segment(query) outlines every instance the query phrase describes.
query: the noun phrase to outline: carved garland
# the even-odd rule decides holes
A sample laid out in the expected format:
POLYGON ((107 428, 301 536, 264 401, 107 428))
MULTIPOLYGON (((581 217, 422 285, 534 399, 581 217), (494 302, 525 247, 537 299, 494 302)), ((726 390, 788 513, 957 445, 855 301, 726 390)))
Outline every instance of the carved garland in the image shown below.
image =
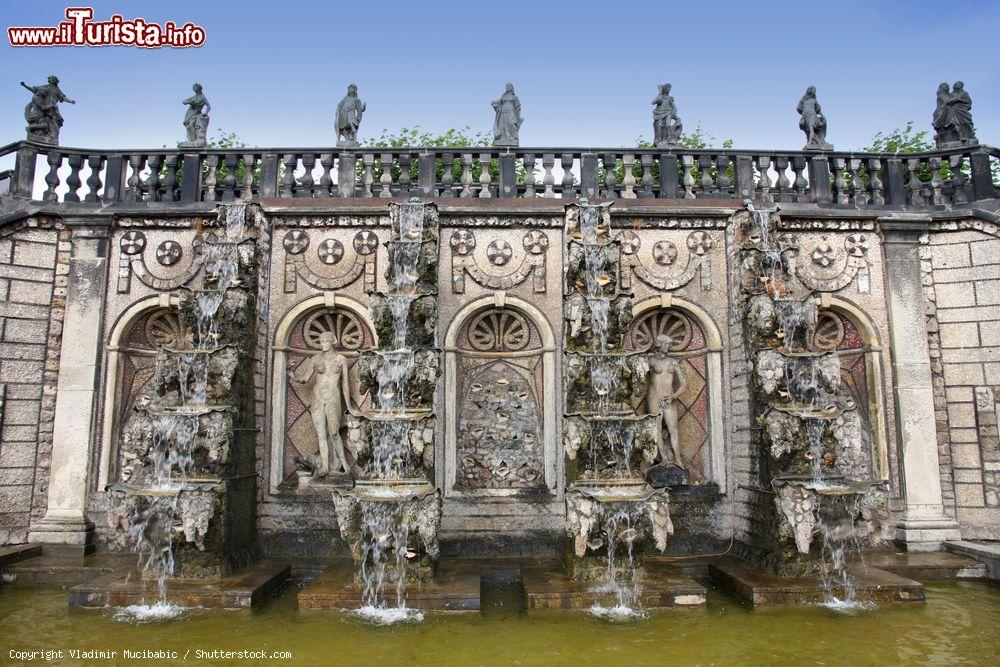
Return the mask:
MULTIPOLYGON (((128 230, 119 238, 119 265, 117 289, 118 293, 128 293, 131 288, 131 280, 133 273, 143 285, 158 291, 172 291, 190 282, 203 267, 204 261, 200 241, 196 240, 193 245, 193 254, 190 264, 186 270, 172 277, 161 277, 152 272, 146 262, 145 255, 147 239, 144 233, 138 230, 128 230)), ((181 244, 174 240, 165 240, 154 250, 157 263, 164 267, 172 267, 179 263, 184 254, 181 244)))
MULTIPOLYGON (((352 245, 355 251, 353 261, 343 272, 335 275, 325 275, 312 269, 305 261, 305 252, 310 246, 309 234, 301 229, 287 231, 282 242, 286 253, 284 279, 284 293, 295 293, 297 280, 300 278, 307 284, 318 289, 328 290, 341 289, 351 284, 363 275, 365 292, 370 294, 376 290, 376 252, 378 245, 378 238, 373 231, 365 230, 355 233, 352 245)), ((345 248, 338 239, 326 239, 316 246, 316 256, 324 266, 335 266, 341 263, 345 254, 345 248)))
MULTIPOLYGON (((621 277, 621 288, 625 290, 631 289, 633 277, 656 289, 663 290, 674 290, 690 282, 696 273, 700 272, 702 289, 710 290, 712 286, 712 265, 709 251, 715 243, 707 231, 699 230, 691 232, 687 237, 686 244, 688 250, 683 267, 673 273, 662 273, 651 269, 643 264, 637 254, 642 242, 639 236, 632 230, 625 230, 614 237, 621 243, 620 273, 621 277)), ((672 241, 661 240, 654 245, 652 252, 655 264, 666 267, 675 266, 680 252, 672 241)))
MULTIPOLYGON (((549 241, 545 233, 538 230, 527 231, 521 241, 526 254, 519 266, 503 276, 492 275, 482 270, 472 253, 476 246, 476 237, 470 230, 459 230, 452 233, 449 243, 452 250, 452 285, 453 293, 460 294, 465 292, 465 279, 467 275, 477 284, 491 289, 506 290, 522 283, 531 275, 534 293, 545 293, 546 257, 549 241)), ((492 240, 487 249, 487 258, 493 266, 504 266, 508 264, 513 254, 510 244, 502 240, 492 240)))

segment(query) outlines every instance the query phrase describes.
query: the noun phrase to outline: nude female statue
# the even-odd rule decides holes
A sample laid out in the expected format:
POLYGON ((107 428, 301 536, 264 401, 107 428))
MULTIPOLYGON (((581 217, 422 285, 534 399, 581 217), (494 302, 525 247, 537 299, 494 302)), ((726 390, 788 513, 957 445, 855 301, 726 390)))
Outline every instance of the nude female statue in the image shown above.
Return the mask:
POLYGON ((345 409, 352 414, 358 414, 351 397, 349 374, 347 359, 332 348, 337 342, 336 334, 331 331, 325 331, 319 337, 321 352, 304 361, 296 370, 287 372, 292 382, 306 387, 305 403, 310 412, 318 438, 320 465, 316 472, 318 477, 325 477, 332 467, 338 472, 349 473, 343 440, 340 435, 345 409), (332 462, 330 456, 331 444, 334 454, 332 462))
POLYGON ((656 352, 651 355, 648 360, 650 370, 649 383, 645 399, 645 414, 661 416, 659 421, 660 435, 658 442, 659 462, 664 463, 671 459, 675 465, 683 467, 679 444, 678 411, 675 400, 687 389, 687 383, 678 361, 668 354, 673 343, 669 334, 661 334, 655 337, 656 352), (667 450, 663 430, 669 439, 670 451, 667 450))

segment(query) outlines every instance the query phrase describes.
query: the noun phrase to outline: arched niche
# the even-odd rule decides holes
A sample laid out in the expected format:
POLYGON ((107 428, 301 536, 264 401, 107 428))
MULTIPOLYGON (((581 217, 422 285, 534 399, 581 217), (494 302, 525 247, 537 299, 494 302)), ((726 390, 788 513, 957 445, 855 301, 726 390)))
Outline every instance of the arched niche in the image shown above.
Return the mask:
POLYGON ((355 300, 330 293, 326 293, 308 298, 293 306, 280 320, 274 334, 272 349, 272 366, 270 400, 270 493, 276 494, 294 491, 295 471, 294 460, 296 456, 307 456, 318 450, 317 436, 306 407, 299 393, 302 388, 292 385, 288 378, 288 372, 319 351, 318 334, 331 329, 337 333, 338 343, 335 349, 348 359, 355 403, 363 408, 369 407, 369 397, 357 394, 358 383, 355 367, 356 360, 361 350, 373 348, 376 342, 373 325, 364 306, 355 300))
POLYGON ((98 473, 99 490, 116 481, 125 481, 122 474, 128 470, 121 460, 123 434, 127 432, 127 424, 139 397, 143 395, 146 384, 153 378, 156 350, 160 345, 175 346, 190 334, 185 331, 177 308, 178 300, 176 296, 163 294, 138 301, 127 308, 114 322, 107 340, 105 365, 107 369, 104 396, 100 463, 98 473))
POLYGON ((727 491, 727 478, 723 419, 724 411, 722 372, 722 339, 718 329, 707 312, 695 304, 669 295, 643 300, 633 306, 633 320, 625 339, 626 350, 635 351, 649 349, 658 333, 670 333, 675 343, 671 351, 679 361, 687 383, 687 389, 679 398, 679 435, 681 454, 693 482, 716 483, 722 493, 727 491))
POLYGON ((867 315, 852 302, 823 293, 817 299, 819 307, 814 341, 817 348, 826 351, 837 351, 840 361, 842 382, 852 394, 859 408, 864 423, 868 425, 872 434, 872 445, 873 477, 880 480, 888 480, 888 455, 885 420, 881 350, 878 334, 867 315))
POLYGON ((558 488, 558 434, 556 430, 556 380, 554 335, 543 314, 530 303, 518 298, 499 295, 474 300, 457 313, 445 335, 445 443, 444 488, 447 497, 488 496, 498 497, 555 492, 558 488))

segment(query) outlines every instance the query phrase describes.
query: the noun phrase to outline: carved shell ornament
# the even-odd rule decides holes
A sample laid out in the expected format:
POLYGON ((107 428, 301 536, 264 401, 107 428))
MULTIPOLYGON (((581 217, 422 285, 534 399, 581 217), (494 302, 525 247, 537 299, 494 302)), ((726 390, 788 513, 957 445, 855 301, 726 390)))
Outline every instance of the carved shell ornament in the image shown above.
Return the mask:
POLYGON ((171 308, 161 308, 151 313, 147 318, 144 332, 147 341, 155 347, 166 347, 176 349, 182 346, 188 335, 177 311, 171 308))
POLYGON ((308 316, 303 325, 303 336, 307 346, 312 349, 320 349, 320 336, 327 332, 333 332, 338 340, 336 347, 342 350, 357 350, 361 348, 364 342, 364 327, 356 314, 337 309, 322 309, 308 316))
POLYGON ((317 255, 321 262, 326 265, 331 266, 340 262, 344 255, 345 250, 343 245, 338 239, 328 239, 321 242, 317 248, 317 255))
POLYGON ((672 341, 671 351, 681 351, 686 349, 692 340, 692 331, 690 319, 675 310, 669 309, 665 310, 657 309, 640 316, 633 325, 631 331, 632 347, 637 350, 646 350, 654 348, 656 337, 665 334, 669 335, 672 341))
POLYGON ((819 311, 814 336, 814 344, 817 349, 825 351, 834 350, 838 348, 843 340, 845 334, 843 324, 840 318, 836 313, 824 309, 819 311))
POLYGON ((295 255, 300 254, 308 248, 310 241, 306 232, 299 230, 291 230, 286 233, 283 240, 283 246, 288 253, 295 255))
POLYGON ((176 241, 172 240, 168 240, 161 243, 156 250, 156 260, 162 266, 168 267, 177 264, 180 260, 183 254, 182 246, 176 241))
POLYGON ((378 238, 375 233, 367 230, 363 230, 358 232, 355 236, 353 242, 353 246, 356 252, 360 255, 368 255, 374 253, 378 246, 378 238))
POLYGON ((510 261, 512 254, 512 248, 505 240, 496 239, 491 242, 487 248, 487 257, 491 264, 495 266, 504 266, 510 261))
POLYGON ((141 231, 131 230, 124 233, 120 240, 120 248, 123 253, 130 256, 142 253, 146 246, 146 237, 141 231))
POLYGON ((455 254, 464 256, 470 254, 474 249, 476 245, 476 240, 474 234, 468 230, 455 231, 450 237, 449 244, 452 250, 455 254))
POLYGON ((503 309, 489 309, 476 316, 469 325, 468 334, 468 340, 471 347, 478 351, 518 351, 524 349, 530 341, 530 329, 527 319, 521 314, 511 310, 503 309))

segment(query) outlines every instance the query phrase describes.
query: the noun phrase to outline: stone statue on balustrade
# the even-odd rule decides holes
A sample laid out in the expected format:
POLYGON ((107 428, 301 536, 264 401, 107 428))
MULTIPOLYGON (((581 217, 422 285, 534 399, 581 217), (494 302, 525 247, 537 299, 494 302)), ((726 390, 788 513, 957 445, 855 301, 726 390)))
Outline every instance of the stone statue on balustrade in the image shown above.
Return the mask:
POLYGON ((803 149, 807 151, 832 151, 834 146, 826 141, 827 123, 825 116, 821 113, 821 108, 816 96, 816 90, 815 86, 809 86, 799 101, 796 109, 800 116, 799 128, 806 134, 807 142, 803 149))
POLYGON ((937 104, 932 120, 932 125, 935 130, 935 143, 938 148, 948 148, 958 146, 978 144, 972 119, 971 110, 972 105, 970 96, 964 88, 964 83, 958 80, 950 90, 947 83, 941 83, 938 88, 937 95, 937 104))
POLYGON ((654 146, 658 148, 665 148, 678 145, 683 128, 682 122, 678 115, 676 106, 673 98, 670 94, 671 84, 667 83, 659 86, 659 95, 651 102, 654 106, 653 115, 654 146))
POLYGON ((338 342, 335 332, 327 331, 319 335, 320 352, 305 361, 296 369, 288 372, 289 380, 305 389, 303 400, 310 412, 317 436, 319 452, 319 463, 315 472, 317 477, 326 477, 332 469, 337 473, 348 474, 350 470, 340 432, 344 424, 345 411, 353 415, 358 414, 358 409, 353 405, 347 359, 333 348, 338 342))
POLYGON ((337 135, 338 139, 337 146, 342 147, 356 147, 360 145, 357 139, 358 132, 366 106, 357 95, 357 88, 356 84, 349 84, 346 96, 337 104, 336 123, 337 135))
POLYGON ((212 107, 203 92, 202 86, 198 83, 194 83, 193 88, 194 95, 182 101, 183 104, 188 106, 183 122, 187 135, 186 141, 179 142, 178 146, 182 148, 201 148, 207 146, 207 134, 209 123, 209 113, 212 107))
POLYGON ((492 102, 492 106, 495 112, 495 120, 493 128, 493 146, 519 146, 519 129, 523 122, 520 102, 514 91, 513 85, 508 83, 504 92, 500 98, 492 102))
POLYGON ((687 483, 689 478, 681 457, 679 434, 679 420, 678 399, 687 390, 687 381, 682 371, 680 362, 669 354, 674 341, 669 334, 658 334, 654 341, 654 348, 648 357, 649 369, 649 381, 644 403, 644 414, 659 416, 658 427, 660 434, 658 441, 658 464, 655 473, 659 478, 670 480, 658 486, 687 483))
POLYGON ((64 102, 75 105, 75 101, 67 97, 59 87, 59 79, 53 75, 48 77, 47 84, 39 86, 29 86, 24 81, 20 82, 22 86, 32 93, 32 98, 25 108, 24 115, 27 125, 27 139, 33 141, 55 145, 59 144, 60 129, 65 122, 59 110, 59 103, 64 102))

